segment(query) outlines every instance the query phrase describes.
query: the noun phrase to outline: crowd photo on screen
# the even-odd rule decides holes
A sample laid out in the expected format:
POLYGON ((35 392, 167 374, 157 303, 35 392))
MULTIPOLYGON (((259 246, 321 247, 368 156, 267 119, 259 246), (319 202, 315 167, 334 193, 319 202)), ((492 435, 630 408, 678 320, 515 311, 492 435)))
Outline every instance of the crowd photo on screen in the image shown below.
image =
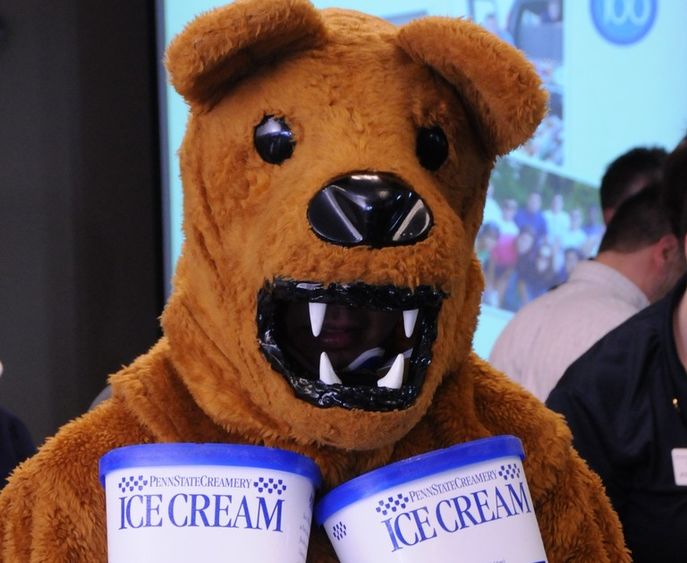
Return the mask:
POLYGON ((559 175, 525 165, 513 158, 500 162, 492 177, 486 200, 483 223, 475 243, 475 249, 482 266, 485 279, 483 303, 513 312, 550 289, 566 281, 578 262, 594 256, 605 229, 598 198, 598 192, 591 187, 565 178, 559 175), (521 186, 530 186, 526 191, 521 186))

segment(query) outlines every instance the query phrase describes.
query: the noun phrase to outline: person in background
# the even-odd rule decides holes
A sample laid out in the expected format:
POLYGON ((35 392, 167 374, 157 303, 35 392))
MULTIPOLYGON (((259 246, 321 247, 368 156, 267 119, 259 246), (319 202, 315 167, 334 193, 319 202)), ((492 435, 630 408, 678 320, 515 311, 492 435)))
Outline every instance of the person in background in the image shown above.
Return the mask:
POLYGON ((662 167, 668 152, 661 147, 644 147, 640 146, 631 149, 614 159, 606 168, 599 187, 599 194, 601 209, 595 203, 587 209, 587 217, 583 228, 586 235, 586 239, 581 248, 583 255, 592 257, 596 255, 606 226, 612 217, 616 209, 624 200, 651 184, 660 180, 662 167))
POLYGON ((604 173, 599 189, 600 201, 604 223, 608 224, 616 209, 625 199, 641 190, 648 185, 660 180, 662 167, 667 155, 667 150, 657 147, 636 147, 619 156, 609 164, 604 173))
POLYGON ((587 236, 585 244, 582 250, 583 255, 591 257, 595 256, 598 252, 598 248, 605 229, 605 225, 599 204, 594 203, 588 206, 586 220, 583 228, 587 236))
POLYGON ((482 297, 482 302, 487 304, 496 305, 498 302, 498 298, 493 277, 495 271, 491 266, 492 254, 499 240, 500 232, 498 225, 492 222, 486 222, 482 224, 475 241, 475 253, 480 263, 484 276, 485 288, 482 297))
MULTIPOLYGON (((547 400, 547 406, 564 415, 572 432, 575 448, 601 478, 622 524, 627 545, 635 563, 683 563, 687 552, 687 397, 687 276, 681 279, 666 297, 631 318, 604 337, 570 366, 547 400)), ((687 137, 666 160, 662 189, 663 199, 684 259, 687 234, 687 137)))
POLYGON ((515 199, 507 198, 502 201, 501 208, 501 213, 499 219, 495 221, 499 229, 501 236, 513 241, 520 230, 514 219, 518 210, 518 204, 515 199))
POLYGON ((515 257, 512 268, 508 269, 502 276, 497 285, 501 289, 499 293, 500 297, 499 307, 515 312, 521 305, 521 297, 519 285, 519 279, 523 268, 534 262, 537 246, 534 229, 528 225, 523 225, 513 243, 515 257))
POLYGON ((545 242, 536 246, 532 253, 519 262, 516 268, 519 305, 523 306, 527 303, 540 296, 552 288, 557 282, 557 274, 554 265, 554 248, 548 243, 545 242))
MULTIPOLYGON (((12 471, 18 464, 31 456, 35 453, 35 447, 29 432, 23 422, 17 417, 0 407, 0 490, 6 485, 8 477, 12 471)), ((2 373, 3 368, 0 362, 0 376, 2 373)))
POLYGON ((485 222, 481 227, 476 238, 475 245, 475 252, 484 272, 488 271, 489 263, 492 253, 498 242, 500 231, 498 225, 492 222, 485 222))
POLYGON ((561 246, 564 248, 573 248, 582 249, 587 239, 587 234, 583 228, 583 216, 582 212, 579 208, 575 208, 570 213, 570 222, 569 229, 561 236, 561 246))
POLYGON ((572 273, 579 263, 584 257, 582 252, 576 248, 566 248, 563 252, 563 263, 556 275, 556 285, 566 282, 571 277, 572 273))
POLYGON ((517 253, 515 242, 520 230, 514 220, 518 207, 517 203, 514 199, 508 198, 502 201, 502 215, 500 220, 497 224, 499 231, 499 236, 489 258, 485 272, 485 298, 487 303, 494 306, 500 306, 507 285, 517 261, 517 253))
MULTIPOLYGON (((547 226, 548 240, 552 246, 556 255, 560 254, 562 259, 563 246, 562 241, 564 236, 570 228, 570 215, 564 208, 564 198, 562 193, 554 193, 549 208, 544 211, 543 214, 547 226)), ((561 259, 558 263, 563 262, 561 259)))
POLYGON ((537 191, 532 191, 529 194, 524 208, 518 209, 514 218, 515 223, 521 231, 525 227, 531 228, 535 236, 535 243, 539 243, 547 233, 547 223, 541 210, 542 204, 542 199, 541 194, 537 191))
POLYGON ((489 360, 492 365, 517 381, 543 401, 570 364, 606 333, 640 310, 663 296, 685 270, 684 259, 655 187, 650 187, 631 197, 619 207, 605 233, 597 259, 579 262, 569 280, 526 305, 512 318, 494 344, 489 360))
POLYGON ((492 183, 488 184, 483 214, 482 224, 493 223, 498 224, 502 217, 502 211, 501 207, 496 200, 494 196, 494 187, 492 183))

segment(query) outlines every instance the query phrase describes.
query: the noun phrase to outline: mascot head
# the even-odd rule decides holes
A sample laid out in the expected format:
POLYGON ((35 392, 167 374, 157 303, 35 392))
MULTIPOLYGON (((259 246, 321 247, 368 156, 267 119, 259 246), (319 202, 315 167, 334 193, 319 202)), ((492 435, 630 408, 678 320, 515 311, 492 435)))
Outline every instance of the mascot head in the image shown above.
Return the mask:
MULTIPOLYGON (((457 377, 469 353, 483 282, 472 249, 481 218, 488 178, 496 157, 518 146, 532 134, 545 111, 546 99, 535 72, 519 52, 469 21, 444 18, 422 18, 399 28, 377 18, 344 10, 317 11, 306 0, 240 0, 195 19, 170 45, 166 60, 172 82, 191 109, 180 157, 185 204, 184 227, 186 238, 163 323, 175 366, 199 406, 218 424, 267 439, 285 436, 299 443, 363 450, 391 444, 408 432, 425 414, 444 377, 457 377)), ((471 401, 472 382, 464 378, 465 405, 471 401)))

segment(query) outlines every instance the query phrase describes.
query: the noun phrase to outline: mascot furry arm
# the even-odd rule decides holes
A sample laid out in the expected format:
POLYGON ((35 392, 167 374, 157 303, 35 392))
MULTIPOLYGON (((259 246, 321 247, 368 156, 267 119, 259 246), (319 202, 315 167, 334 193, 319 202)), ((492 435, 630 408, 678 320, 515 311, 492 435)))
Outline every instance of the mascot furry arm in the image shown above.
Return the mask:
MULTIPOLYGON (((173 83, 192 110, 180 156, 184 188, 186 241, 175 277, 174 290, 163 316, 164 337, 148 353, 111 378, 113 397, 93 411, 65 426, 16 472, 0 497, 0 561, 106 561, 105 498, 97 477, 98 458, 110 449, 128 444, 158 442, 226 442, 260 444, 294 450, 317 460, 328 488, 386 463, 457 443, 506 432, 521 437, 526 453, 525 467, 549 561, 628 561, 618 521, 598 480, 572 449, 569 432, 561 419, 470 352, 483 281, 471 248, 480 224, 487 183, 495 158, 524 142, 535 129, 547 105, 536 74, 520 53, 468 21, 426 17, 400 28, 363 14, 336 10, 317 11, 305 0, 242 0, 199 17, 169 46, 167 64, 173 83)), ((335 561, 334 554, 321 530, 312 530, 309 561, 335 561)))

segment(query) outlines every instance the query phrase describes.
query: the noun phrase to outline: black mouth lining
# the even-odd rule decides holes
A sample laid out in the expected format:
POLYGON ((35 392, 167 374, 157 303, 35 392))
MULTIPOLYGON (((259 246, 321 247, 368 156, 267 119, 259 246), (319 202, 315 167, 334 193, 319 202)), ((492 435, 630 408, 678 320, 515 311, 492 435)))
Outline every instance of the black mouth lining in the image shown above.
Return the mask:
POLYGON ((432 345, 437 335, 437 318, 445 293, 430 286, 420 286, 415 289, 403 288, 390 285, 374 286, 359 282, 348 284, 333 284, 325 285, 315 282, 302 282, 278 278, 266 283, 258 294, 257 317, 258 337, 262 352, 273 368, 287 379, 298 397, 320 407, 338 406, 350 409, 385 411, 408 408, 414 402, 421 388, 426 370, 431 362, 432 345), (371 385, 327 384, 303 372, 281 345, 278 324, 278 317, 284 305, 289 303, 322 303, 366 310, 396 312, 417 308, 419 312, 415 330, 417 334, 409 361, 408 376, 399 390, 371 385))

